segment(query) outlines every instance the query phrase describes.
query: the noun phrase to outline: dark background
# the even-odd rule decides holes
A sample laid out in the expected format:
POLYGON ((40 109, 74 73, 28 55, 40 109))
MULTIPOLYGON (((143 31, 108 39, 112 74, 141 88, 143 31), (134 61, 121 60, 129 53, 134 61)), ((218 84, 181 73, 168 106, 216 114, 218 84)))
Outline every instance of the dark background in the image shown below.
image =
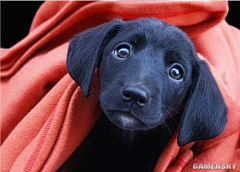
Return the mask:
MULTIPOLYGON (((41 1, 34 1, 30 2, 24 1, 20 2, 14 1, 3 1, 5 2, 1 2, 1 47, 6 48, 8 48, 12 46, 27 35, 33 18, 36 12, 40 6, 43 2, 41 1)), ((230 1, 229 4, 229 13, 226 19, 228 23, 239 28, 240 28, 240 1, 230 1)))

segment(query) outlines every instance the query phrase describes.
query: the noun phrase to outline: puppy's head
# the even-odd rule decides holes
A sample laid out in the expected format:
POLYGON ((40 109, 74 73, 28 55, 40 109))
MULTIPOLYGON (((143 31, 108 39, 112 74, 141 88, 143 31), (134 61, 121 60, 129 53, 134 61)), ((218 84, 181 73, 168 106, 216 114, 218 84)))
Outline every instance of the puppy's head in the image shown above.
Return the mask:
POLYGON ((206 63, 198 58, 192 43, 185 33, 173 26, 156 19, 145 18, 136 20, 129 21, 115 20, 83 32, 76 36, 70 43, 67 60, 67 67, 69 72, 72 77, 81 87, 84 96, 88 97, 91 84, 95 69, 99 67, 100 97, 100 101, 102 109, 110 121, 119 127, 126 130, 148 130, 160 125, 167 119, 175 115, 182 115, 178 138, 178 145, 184 145, 192 141, 201 140, 212 138, 220 134, 223 130, 226 124, 227 118, 227 109, 220 91, 206 63))

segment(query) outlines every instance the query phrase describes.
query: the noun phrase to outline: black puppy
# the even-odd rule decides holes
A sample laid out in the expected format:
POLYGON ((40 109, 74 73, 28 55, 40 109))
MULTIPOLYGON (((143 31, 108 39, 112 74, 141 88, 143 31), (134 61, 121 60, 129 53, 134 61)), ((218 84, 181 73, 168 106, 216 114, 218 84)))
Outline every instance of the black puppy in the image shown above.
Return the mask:
POLYGON ((100 103, 104 113, 98 122, 84 142, 61 168, 62 169, 77 159, 78 163, 74 170, 85 171, 119 171, 123 172, 130 171, 153 171, 154 167, 161 152, 171 138, 174 131, 179 127, 178 144, 181 146, 193 141, 209 139, 218 136, 223 130, 227 121, 227 109, 220 91, 206 63, 198 58, 193 45, 188 36, 179 29, 160 20, 149 18, 128 21, 115 20, 83 32, 76 36, 70 43, 67 60, 67 69, 71 76, 81 87, 84 97, 88 97, 95 69, 99 68, 100 103))

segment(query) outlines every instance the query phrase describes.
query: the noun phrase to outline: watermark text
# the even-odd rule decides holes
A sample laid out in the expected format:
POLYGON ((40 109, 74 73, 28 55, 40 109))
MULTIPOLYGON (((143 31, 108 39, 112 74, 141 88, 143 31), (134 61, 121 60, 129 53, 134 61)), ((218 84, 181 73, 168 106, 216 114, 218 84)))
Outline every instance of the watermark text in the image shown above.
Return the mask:
POLYGON ((226 169, 231 170, 232 168, 232 170, 236 169, 237 165, 236 163, 234 164, 225 164, 221 163, 217 164, 207 163, 201 163, 197 164, 199 163, 194 163, 193 165, 193 169, 200 170, 200 169, 209 170, 207 169, 212 170, 212 169, 215 170, 221 170, 226 169))

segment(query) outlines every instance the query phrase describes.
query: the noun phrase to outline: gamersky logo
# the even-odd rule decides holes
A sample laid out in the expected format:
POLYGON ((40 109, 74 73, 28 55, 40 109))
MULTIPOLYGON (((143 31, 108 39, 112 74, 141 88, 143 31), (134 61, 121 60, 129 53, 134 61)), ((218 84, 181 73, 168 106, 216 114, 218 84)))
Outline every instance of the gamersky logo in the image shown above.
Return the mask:
POLYGON ((203 163, 194 163, 193 165, 193 169, 198 170, 221 170, 225 169, 228 170, 232 170, 236 169, 237 164, 224 164, 218 163, 220 164, 203 163))

